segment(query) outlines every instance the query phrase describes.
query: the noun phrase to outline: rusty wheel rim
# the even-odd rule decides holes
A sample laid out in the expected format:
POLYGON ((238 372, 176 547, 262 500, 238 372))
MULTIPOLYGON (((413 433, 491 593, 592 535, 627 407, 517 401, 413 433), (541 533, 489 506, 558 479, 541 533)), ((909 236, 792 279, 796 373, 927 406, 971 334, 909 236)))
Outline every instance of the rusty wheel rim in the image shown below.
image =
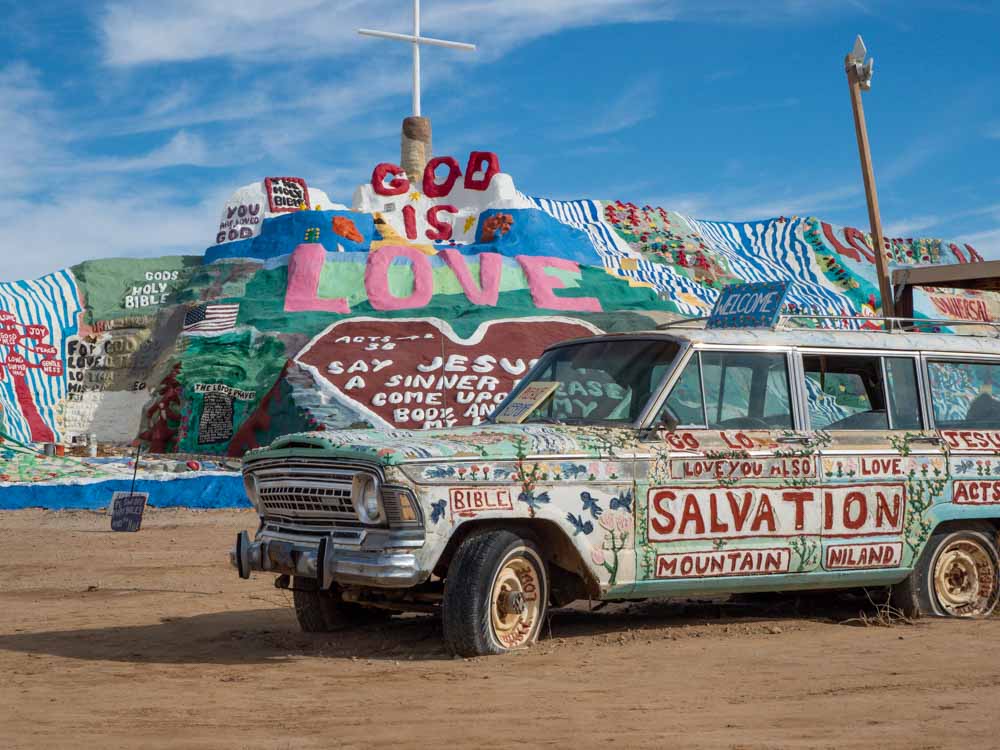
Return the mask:
POLYGON ((948 614, 957 617, 972 617, 987 614, 995 607, 997 587, 997 570, 989 551, 979 543, 969 540, 951 542, 939 555, 935 565, 934 574, 935 593, 940 604, 948 614))
POLYGON ((514 552, 502 565, 495 578, 491 591, 490 606, 491 624, 495 638, 505 649, 516 649, 528 645, 533 638, 541 609, 541 582, 537 566, 522 552, 514 552))

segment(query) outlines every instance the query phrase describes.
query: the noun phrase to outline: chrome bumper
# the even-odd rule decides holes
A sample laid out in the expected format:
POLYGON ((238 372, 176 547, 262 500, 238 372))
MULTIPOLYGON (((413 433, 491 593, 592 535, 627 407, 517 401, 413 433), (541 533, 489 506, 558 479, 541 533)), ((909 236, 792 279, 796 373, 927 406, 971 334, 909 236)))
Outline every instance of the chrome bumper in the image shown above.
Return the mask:
POLYGON ((431 572, 421 570, 415 554, 409 550, 423 545, 423 537, 405 532, 369 531, 359 544, 347 546, 336 543, 332 537, 324 537, 316 541, 272 535, 262 532, 252 541, 246 531, 238 533, 235 546, 230 553, 230 562, 237 570, 241 578, 249 578, 252 571, 269 572, 316 579, 322 589, 329 588, 333 583, 388 588, 405 588, 424 582, 431 572))

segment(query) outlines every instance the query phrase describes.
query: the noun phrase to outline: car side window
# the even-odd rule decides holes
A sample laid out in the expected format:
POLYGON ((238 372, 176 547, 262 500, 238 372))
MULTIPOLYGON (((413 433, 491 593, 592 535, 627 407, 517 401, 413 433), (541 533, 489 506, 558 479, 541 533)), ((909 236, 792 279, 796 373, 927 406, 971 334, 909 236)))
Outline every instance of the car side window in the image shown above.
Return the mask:
POLYGON ((782 353, 732 352, 702 352, 702 361, 707 427, 717 429, 790 429, 793 425, 786 355, 782 353))
POLYGON ((930 361, 927 366, 933 411, 936 427, 955 428, 1000 429, 1000 363, 985 363, 950 361, 930 361))
POLYGON ((865 355, 803 354, 803 365, 811 428, 831 430, 918 430, 923 428, 915 358, 906 356, 884 357, 865 355))
POLYGON ((811 428, 815 429, 834 430, 889 430, 889 417, 886 408, 880 357, 831 354, 804 354, 802 358, 811 428))
POLYGON ((713 429, 790 429, 793 425, 786 354, 779 353, 703 351, 691 359, 672 390, 665 404, 679 420, 680 424, 704 426, 713 429))

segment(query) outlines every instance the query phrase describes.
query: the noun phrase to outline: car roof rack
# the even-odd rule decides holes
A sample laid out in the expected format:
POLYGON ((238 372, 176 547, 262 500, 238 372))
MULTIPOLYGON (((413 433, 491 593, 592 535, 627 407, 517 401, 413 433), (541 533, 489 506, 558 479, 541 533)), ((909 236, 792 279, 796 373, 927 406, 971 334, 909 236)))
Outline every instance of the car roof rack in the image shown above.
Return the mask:
MULTIPOLYGON (((947 327, 970 326, 978 326, 992 328, 992 337, 1000 337, 1000 322, 903 317, 877 317, 857 315, 842 315, 799 313, 782 313, 772 330, 801 330, 807 326, 789 324, 794 320, 835 321, 858 324, 865 323, 880 323, 884 332, 917 333, 929 333, 918 329, 926 326, 943 326, 947 327)), ((682 318, 657 325, 656 330, 664 330, 692 326, 705 327, 709 318, 703 317, 682 318)), ((859 331, 858 327, 820 326, 819 330, 828 331, 859 331)), ((991 334, 973 332, 965 335, 974 335, 987 336, 991 334)), ((945 333, 940 330, 933 333, 945 333)))

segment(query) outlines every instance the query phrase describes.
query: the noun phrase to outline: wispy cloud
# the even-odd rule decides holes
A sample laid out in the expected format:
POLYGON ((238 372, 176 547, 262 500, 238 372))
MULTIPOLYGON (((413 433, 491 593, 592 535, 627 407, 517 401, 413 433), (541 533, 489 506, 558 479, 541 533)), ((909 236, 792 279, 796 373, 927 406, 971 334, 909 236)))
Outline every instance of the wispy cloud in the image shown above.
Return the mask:
POLYGON ((220 149, 210 149, 204 137, 181 130, 162 145, 141 156, 129 158, 101 158, 82 161, 74 165, 72 171, 84 173, 150 171, 178 166, 198 166, 202 167, 223 166, 232 162, 227 158, 221 158, 220 149))
POLYGON ((98 185, 74 184, 57 193, 49 194, 44 202, 17 200, 0 204, 0 247, 7 249, 0 265, 0 279, 32 278, 92 258, 189 254, 209 244, 207 240, 229 188, 222 193, 213 191, 197 204, 191 205, 178 194, 152 191, 140 193, 130 192, 123 183, 98 185))
MULTIPOLYGON (((105 59, 112 66, 127 66, 163 62, 183 62, 224 57, 265 62, 278 56, 298 62, 317 57, 331 59, 355 55, 364 44, 372 51, 393 44, 358 37, 354 31, 360 26, 409 31, 408 5, 395 0, 344 0, 335 3, 322 0, 239 0, 181 0, 167 4, 158 0, 117 0, 106 5, 99 20, 105 59)), ((425 34, 485 42, 477 57, 486 62, 503 56, 513 48, 562 30, 614 23, 619 24, 675 20, 731 23, 772 24, 844 10, 841 0, 569 0, 438 0, 422 10, 422 26, 425 34)), ((371 51, 370 56, 383 56, 387 53, 371 51)))
POLYGON ((591 123, 572 133, 574 139, 588 138, 596 136, 605 136, 628 129, 656 115, 659 85, 656 75, 645 75, 634 81, 611 103, 595 102, 596 108, 591 123))
MULTIPOLYGON (((238 3, 215 0, 188 0, 167 4, 156 2, 114 2, 107 5, 100 21, 106 60, 110 65, 123 66, 162 62, 177 62, 226 57, 267 61, 270 55, 291 55, 297 62, 311 57, 337 58, 355 54, 363 44, 372 50, 371 56, 384 56, 387 43, 358 37, 357 27, 384 27, 390 18, 390 25, 404 31, 409 24, 407 14, 399 12, 401 4, 392 0, 350 0, 334 3, 317 0, 242 0, 238 3)), ((624 23, 674 18, 674 4, 650 0, 496 0, 472 3, 465 0, 440 0, 423 10, 422 25, 430 36, 450 35, 473 40, 490 38, 480 57, 502 56, 512 47, 564 29, 615 21, 624 23)))
POLYGON ((956 239, 956 242, 973 246, 985 258, 989 260, 1000 260, 1000 225, 994 228, 969 234, 961 235, 956 239))
POLYGON ((752 195, 748 196, 746 191, 739 191, 733 195, 724 195, 714 202, 713 212, 717 218, 740 221, 747 221, 793 215, 826 215, 835 210, 862 205, 865 199, 861 185, 845 184, 816 191, 794 191, 783 185, 764 184, 752 191, 752 195))
POLYGON ((944 135, 933 133, 916 140, 904 146, 895 152, 881 168, 877 163, 875 167, 877 179, 882 182, 891 182, 909 176, 939 155, 955 145, 952 134, 944 135))
POLYGON ((932 228, 941 224, 943 219, 937 215, 929 214, 927 215, 919 215, 908 217, 890 222, 885 225, 884 230, 885 235, 895 237, 909 237, 918 236, 920 232, 932 228))
POLYGON ((30 184, 37 171, 58 160, 61 153, 59 139, 45 134, 60 132, 53 127, 58 119, 50 97, 42 85, 37 71, 24 63, 14 63, 0 69, 0 140, 0 179, 17 192, 17 186, 30 184))

